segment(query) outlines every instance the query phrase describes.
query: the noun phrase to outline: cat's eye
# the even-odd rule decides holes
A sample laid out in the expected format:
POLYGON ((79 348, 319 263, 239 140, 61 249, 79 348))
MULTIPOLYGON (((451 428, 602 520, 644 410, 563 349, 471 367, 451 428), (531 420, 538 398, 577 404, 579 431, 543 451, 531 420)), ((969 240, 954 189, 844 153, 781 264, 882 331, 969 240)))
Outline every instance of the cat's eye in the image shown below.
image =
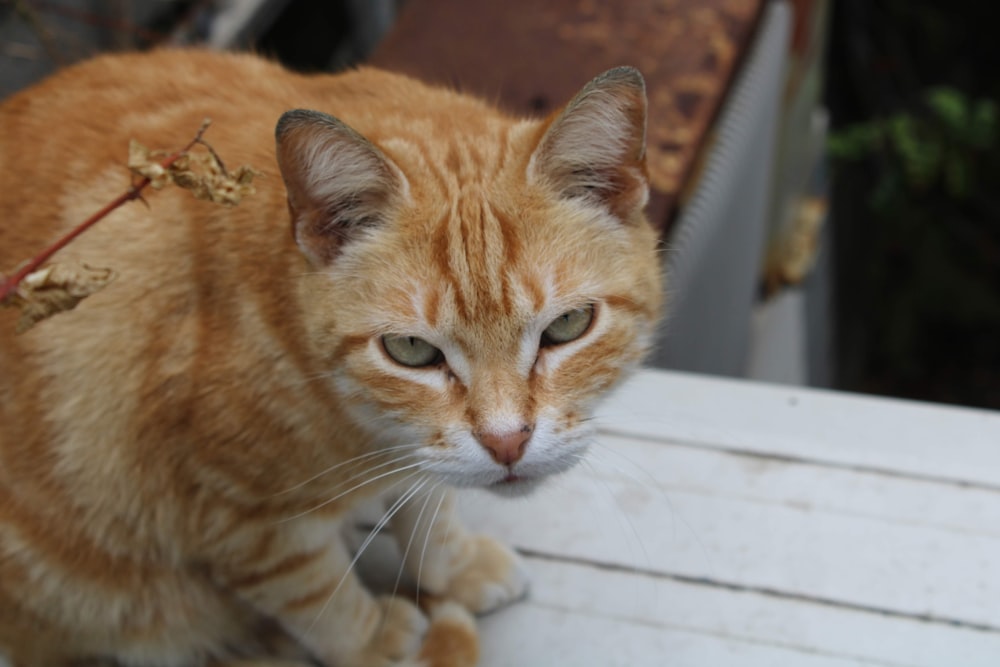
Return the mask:
POLYGON ((396 362, 407 367, 423 367, 438 364, 443 360, 443 355, 440 350, 418 337, 408 336, 385 335, 382 339, 383 346, 387 354, 396 362))
POLYGON ((593 319, 594 309, 593 304, 585 307, 567 311, 552 321, 542 334, 542 345, 558 345, 570 342, 579 338, 588 330, 593 319))

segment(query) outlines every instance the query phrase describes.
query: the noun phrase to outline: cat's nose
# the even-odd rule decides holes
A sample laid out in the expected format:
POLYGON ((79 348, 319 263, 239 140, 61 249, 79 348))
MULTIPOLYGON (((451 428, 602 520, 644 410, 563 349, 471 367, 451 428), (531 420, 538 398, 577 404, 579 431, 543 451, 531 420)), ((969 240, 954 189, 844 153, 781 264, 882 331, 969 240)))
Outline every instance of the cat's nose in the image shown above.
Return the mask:
POLYGON ((479 443, 487 450, 495 461, 502 465, 509 466, 521 459, 533 431, 533 425, 524 425, 519 430, 500 433, 478 432, 474 434, 479 443))

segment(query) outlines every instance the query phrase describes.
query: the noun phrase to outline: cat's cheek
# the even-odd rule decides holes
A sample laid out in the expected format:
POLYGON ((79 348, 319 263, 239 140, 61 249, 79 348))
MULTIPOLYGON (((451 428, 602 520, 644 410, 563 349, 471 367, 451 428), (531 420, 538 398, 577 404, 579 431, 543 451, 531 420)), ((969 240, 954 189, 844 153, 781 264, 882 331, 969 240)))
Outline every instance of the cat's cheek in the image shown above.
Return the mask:
POLYGON ((568 471, 582 460, 594 438, 594 430, 591 422, 582 422, 568 427, 558 427, 555 418, 544 418, 539 420, 535 431, 523 458, 513 469, 515 475, 530 480, 539 480, 568 471))
POLYGON ((639 364, 645 351, 642 343, 635 334, 634 328, 622 321, 605 327, 598 335, 589 336, 586 345, 582 345, 571 354, 567 354, 561 349, 555 350, 560 356, 551 355, 557 363, 543 369, 547 374, 547 387, 554 400, 559 400, 565 405, 572 404, 577 412, 589 412, 602 399, 606 392, 615 386, 639 364))
MULTIPOLYGON (((379 344, 372 340, 366 350, 343 361, 342 368, 330 376, 341 403, 355 423, 369 433, 383 435, 390 431, 403 432, 410 443, 430 443, 430 432, 416 425, 428 422, 428 412, 433 410, 433 406, 446 406, 441 397, 451 395, 454 383, 447 368, 407 368, 392 362, 376 349, 379 344)), ((433 414, 430 422, 442 423, 441 415, 433 414)))

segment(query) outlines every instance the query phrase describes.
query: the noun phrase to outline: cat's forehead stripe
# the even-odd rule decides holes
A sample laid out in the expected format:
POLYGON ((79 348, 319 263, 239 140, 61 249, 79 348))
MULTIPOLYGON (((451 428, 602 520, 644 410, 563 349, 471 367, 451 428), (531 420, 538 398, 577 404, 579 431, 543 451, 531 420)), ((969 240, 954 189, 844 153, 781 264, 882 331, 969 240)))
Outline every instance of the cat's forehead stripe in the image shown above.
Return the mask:
POLYGON ((431 328, 435 328, 439 325, 440 303, 441 297, 437 286, 430 286, 423 292, 423 315, 428 324, 431 328))
MULTIPOLYGON (((430 226, 432 254, 439 278, 446 287, 442 292, 453 304, 458 316, 468 322, 484 317, 485 311, 510 312, 514 304, 511 270, 516 266, 522 254, 521 230, 492 203, 489 197, 501 175, 509 166, 513 128, 509 121, 481 118, 480 123, 459 135, 443 136, 440 128, 428 128, 428 133, 408 135, 405 140, 392 138, 386 142, 407 162, 414 175, 423 174, 427 195, 436 196, 445 202, 440 215, 430 226)), ((423 304, 425 320, 434 327, 441 314, 441 302, 425 299, 423 304)), ((540 291, 533 286, 526 290, 532 303, 540 306, 540 291)))
POLYGON ((489 175, 485 171, 490 162, 482 149, 471 143, 465 142, 454 142, 449 145, 445 160, 445 165, 459 186, 465 181, 472 179, 477 180, 489 175))
POLYGON ((445 146, 443 164, 447 173, 449 187, 447 191, 454 196, 471 186, 488 185, 506 168, 510 130, 509 124, 489 124, 482 135, 462 135, 443 140, 445 146))
POLYGON ((453 127, 398 127, 392 136, 383 137, 378 141, 414 181, 432 189, 435 196, 446 200, 459 198, 470 188, 490 188, 508 167, 513 130, 510 120, 494 119, 483 119, 481 126, 464 128, 461 133, 456 134, 453 127))
POLYGON ((477 198, 454 202, 435 233, 438 249, 435 254, 441 274, 451 286, 456 307, 463 319, 469 320, 482 315, 485 309, 495 310, 509 307, 512 301, 509 291, 510 285, 507 274, 512 264, 511 248, 517 247, 508 242, 509 235, 503 231, 504 222, 494 212, 486 201, 477 198))

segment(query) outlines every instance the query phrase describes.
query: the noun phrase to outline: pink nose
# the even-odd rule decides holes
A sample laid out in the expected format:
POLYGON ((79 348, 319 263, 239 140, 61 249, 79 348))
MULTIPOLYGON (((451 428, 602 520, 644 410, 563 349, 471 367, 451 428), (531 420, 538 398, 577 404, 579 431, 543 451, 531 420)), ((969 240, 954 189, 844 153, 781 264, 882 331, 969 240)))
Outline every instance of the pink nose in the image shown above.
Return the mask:
POLYGON ((511 465, 522 458, 528 442, 532 435, 533 427, 525 424, 520 430, 501 433, 487 433, 479 432, 475 434, 476 438, 496 462, 502 465, 511 465))

